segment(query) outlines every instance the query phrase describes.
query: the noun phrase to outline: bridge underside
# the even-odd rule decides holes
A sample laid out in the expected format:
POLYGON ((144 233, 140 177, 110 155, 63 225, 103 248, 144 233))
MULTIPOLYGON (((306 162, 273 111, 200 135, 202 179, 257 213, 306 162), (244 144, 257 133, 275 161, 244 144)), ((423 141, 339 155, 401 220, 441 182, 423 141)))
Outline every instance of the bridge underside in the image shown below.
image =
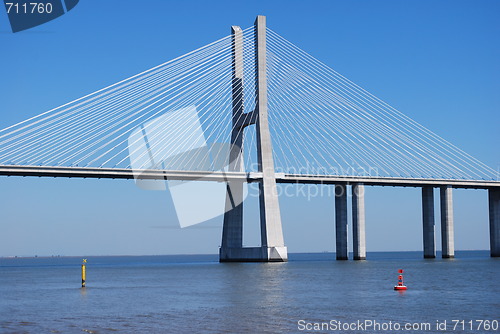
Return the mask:
MULTIPOLYGON (((336 197, 336 232, 337 258, 345 260, 348 256, 347 247, 347 201, 345 197, 347 186, 352 185, 353 196, 352 203, 353 250, 355 260, 366 259, 364 200, 364 186, 422 187, 423 250, 425 258, 435 258, 436 254, 435 239, 435 227, 433 188, 441 189, 440 195, 441 215, 441 228, 443 251, 443 257, 450 258, 454 256, 453 217, 453 203, 451 194, 453 188, 484 189, 489 190, 489 206, 490 248, 492 257, 500 257, 500 181, 454 180, 437 180, 373 177, 332 176, 310 175, 297 175, 276 173, 276 183, 301 184, 324 184, 337 185, 336 189, 342 190, 342 194, 336 197)), ((262 173, 191 171, 143 170, 139 173, 129 169, 114 169, 79 167, 4 166, 0 166, 0 175, 7 176, 63 177, 74 178, 173 180, 227 182, 262 182, 262 173)), ((286 247, 242 247, 238 245, 234 247, 229 246, 220 249, 220 262, 279 262, 286 261, 286 247)))
MULTIPOLYGON (((119 179, 173 180, 228 182, 228 181, 257 182, 262 181, 262 173, 252 172, 196 171, 154 170, 147 170, 135 171, 131 169, 81 167, 56 167, 34 166, 0 166, 0 175, 9 176, 57 177, 78 178, 119 179)), ((325 184, 361 183, 368 186, 420 187, 439 187, 448 185, 457 188, 481 189, 500 188, 500 181, 443 179, 429 179, 363 176, 340 176, 293 174, 275 173, 276 183, 325 184)))

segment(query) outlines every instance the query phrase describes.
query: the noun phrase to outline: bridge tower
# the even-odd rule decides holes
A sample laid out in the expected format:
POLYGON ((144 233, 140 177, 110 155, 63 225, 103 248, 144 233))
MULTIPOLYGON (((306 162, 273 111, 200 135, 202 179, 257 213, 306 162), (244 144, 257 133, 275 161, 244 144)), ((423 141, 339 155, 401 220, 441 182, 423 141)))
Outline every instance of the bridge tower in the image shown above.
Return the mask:
POLYGON ((258 170, 262 175, 262 179, 259 183, 259 196, 261 243, 261 247, 242 247, 243 233, 243 182, 233 181, 227 183, 226 208, 224 218, 220 258, 220 262, 245 262, 250 261, 273 262, 282 262, 287 261, 287 249, 284 244, 278 196, 277 191, 271 139, 268 118, 266 39, 266 16, 258 16, 254 24, 255 30, 256 105, 255 110, 244 113, 243 94, 243 36, 241 28, 236 26, 232 26, 233 57, 232 100, 232 120, 233 124, 232 129, 229 171, 242 171, 243 147, 243 128, 252 124, 256 124, 258 170))

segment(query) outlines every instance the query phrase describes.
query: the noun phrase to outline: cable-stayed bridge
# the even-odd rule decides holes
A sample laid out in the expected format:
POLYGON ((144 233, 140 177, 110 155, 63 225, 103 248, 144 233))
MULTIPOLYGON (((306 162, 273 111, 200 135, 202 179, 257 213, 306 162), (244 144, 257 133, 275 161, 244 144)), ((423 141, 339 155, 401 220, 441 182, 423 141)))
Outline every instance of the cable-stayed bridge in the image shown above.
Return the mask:
POLYGON ((491 256, 500 256, 500 185, 497 172, 375 97, 268 28, 264 16, 258 16, 254 27, 245 29, 233 26, 231 35, 189 53, 78 99, 6 128, 0 131, 0 175, 133 179, 148 186, 159 180, 225 182, 227 186, 222 242, 220 250, 220 261, 287 261, 287 251, 283 238, 276 183, 331 184, 335 186, 336 234, 337 259, 347 259, 347 187, 352 186, 352 222, 354 259, 366 258, 365 234, 364 185, 377 185, 422 187, 424 257, 436 257, 433 188, 440 188, 443 257, 454 257, 452 188, 488 189, 489 193, 491 256), (242 247, 244 185, 249 182, 258 182, 260 191, 261 247, 242 247))

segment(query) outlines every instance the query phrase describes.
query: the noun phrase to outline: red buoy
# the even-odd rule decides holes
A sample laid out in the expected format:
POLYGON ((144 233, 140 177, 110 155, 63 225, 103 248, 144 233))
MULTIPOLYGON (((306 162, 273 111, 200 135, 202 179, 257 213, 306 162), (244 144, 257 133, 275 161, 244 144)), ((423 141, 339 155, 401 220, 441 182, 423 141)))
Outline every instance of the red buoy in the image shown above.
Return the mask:
POLYGON ((398 283, 395 287, 394 285, 394 290, 407 290, 407 288, 404 284, 403 277, 402 272, 403 274, 403 270, 401 269, 399 269, 398 272, 399 273, 398 278, 398 283))

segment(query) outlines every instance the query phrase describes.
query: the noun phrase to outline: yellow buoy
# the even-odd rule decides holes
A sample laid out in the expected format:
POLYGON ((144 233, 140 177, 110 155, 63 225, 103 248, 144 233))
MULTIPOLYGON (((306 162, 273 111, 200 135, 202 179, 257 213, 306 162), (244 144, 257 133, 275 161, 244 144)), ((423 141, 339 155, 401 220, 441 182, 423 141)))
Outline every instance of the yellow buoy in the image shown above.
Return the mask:
POLYGON ((87 259, 83 259, 83 262, 81 268, 82 283, 82 287, 85 287, 86 283, 86 265, 87 259))

